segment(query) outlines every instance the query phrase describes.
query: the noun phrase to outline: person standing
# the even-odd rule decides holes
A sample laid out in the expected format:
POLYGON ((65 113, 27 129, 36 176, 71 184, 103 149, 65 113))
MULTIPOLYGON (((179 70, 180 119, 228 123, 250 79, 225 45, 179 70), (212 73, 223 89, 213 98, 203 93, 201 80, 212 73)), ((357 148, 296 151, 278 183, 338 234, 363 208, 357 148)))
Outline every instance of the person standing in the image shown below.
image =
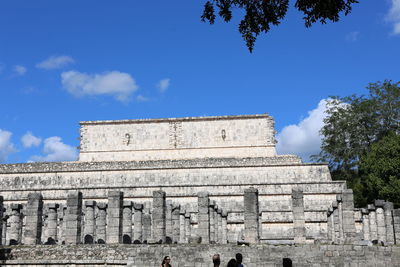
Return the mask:
POLYGON ((171 263, 170 265, 171 259, 169 256, 165 256, 160 267, 172 267, 171 263))
POLYGON ((219 267, 220 265, 220 255, 218 254, 214 254, 212 258, 213 264, 214 267, 219 267))

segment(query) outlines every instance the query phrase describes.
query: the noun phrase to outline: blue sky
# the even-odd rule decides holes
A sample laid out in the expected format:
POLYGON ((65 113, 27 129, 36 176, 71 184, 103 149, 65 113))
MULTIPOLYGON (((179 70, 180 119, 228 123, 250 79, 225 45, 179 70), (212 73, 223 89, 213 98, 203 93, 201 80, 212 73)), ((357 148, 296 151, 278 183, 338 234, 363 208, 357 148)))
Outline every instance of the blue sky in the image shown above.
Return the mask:
POLYGON ((303 26, 302 14, 293 8, 293 2, 285 20, 266 35, 261 35, 257 40, 254 52, 250 54, 236 28, 241 15, 237 13, 232 22, 226 23, 218 19, 213 26, 200 21, 204 1, 112 1, 108 0, 64 1, 39 0, 35 1, 1 0, 0 8, 0 162, 7 163, 50 160, 54 161, 75 159, 77 154, 75 147, 79 145, 79 121, 96 120, 225 115, 268 113, 276 119, 280 153, 296 153, 307 159, 307 155, 317 153, 320 140, 318 130, 322 124, 324 100, 332 95, 363 94, 368 83, 386 79, 399 80, 400 14, 400 0, 364 0, 354 8, 352 13, 337 23, 317 24, 308 29, 303 26))

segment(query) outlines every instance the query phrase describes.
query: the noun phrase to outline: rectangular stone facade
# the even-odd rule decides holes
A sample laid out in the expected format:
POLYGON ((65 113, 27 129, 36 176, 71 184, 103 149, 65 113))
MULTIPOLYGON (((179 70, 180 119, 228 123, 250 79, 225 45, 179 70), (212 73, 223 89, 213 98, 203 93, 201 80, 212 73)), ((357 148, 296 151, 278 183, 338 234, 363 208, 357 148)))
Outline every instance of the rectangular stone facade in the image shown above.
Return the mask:
POLYGON ((255 115, 187 118, 110 121, 97 121, 81 122, 81 142, 80 161, 141 160, 180 159, 211 157, 248 157, 275 156, 274 124, 272 118, 266 114, 255 115))

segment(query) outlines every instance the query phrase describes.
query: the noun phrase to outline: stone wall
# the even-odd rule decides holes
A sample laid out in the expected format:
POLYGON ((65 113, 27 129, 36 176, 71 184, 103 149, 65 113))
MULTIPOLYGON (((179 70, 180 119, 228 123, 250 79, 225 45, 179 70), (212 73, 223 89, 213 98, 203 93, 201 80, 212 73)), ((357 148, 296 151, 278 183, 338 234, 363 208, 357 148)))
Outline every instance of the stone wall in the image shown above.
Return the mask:
POLYGON ((0 260, 1 266, 29 266, 59 265, 64 266, 68 265, 113 266, 148 267, 159 267, 165 254, 172 258, 171 264, 175 267, 212 267, 211 257, 218 252, 221 256, 221 266, 226 266, 229 259, 234 258, 236 253, 241 253, 247 267, 269 267, 282 266, 283 258, 290 259, 295 267, 324 266, 380 266, 384 267, 393 266, 400 266, 400 247, 392 246, 388 247, 378 246, 344 245, 317 245, 283 246, 264 245, 250 246, 222 245, 188 245, 109 245, 29 246, 0 247, 0 260))
POLYGON ((244 228, 243 203, 244 190, 249 187, 254 187, 259 191, 261 240, 293 239, 292 222, 292 205, 291 196, 293 188, 301 188, 304 193, 304 206, 307 238, 324 238, 326 234, 326 209, 335 198, 346 187, 343 181, 332 181, 327 166, 323 164, 301 164, 296 156, 278 156, 269 158, 246 158, 242 159, 228 158, 212 159, 129 162, 83 162, 61 163, 37 163, 0 165, 0 194, 4 196, 5 205, 26 202, 30 192, 41 192, 44 203, 56 203, 61 205, 66 203, 66 197, 70 192, 78 190, 83 193, 83 201, 106 202, 109 190, 123 190, 125 200, 143 204, 152 202, 152 192, 156 189, 161 189, 167 193, 166 201, 173 201, 182 206, 190 213, 194 214, 192 222, 197 224, 197 193, 203 191, 207 191, 211 200, 217 201, 218 206, 229 212, 227 221, 228 239, 236 240, 244 228))
POLYGON ((80 161, 110 161, 176 159, 183 159, 213 157, 258 157, 275 156, 274 122, 272 118, 264 113, 259 115, 231 116, 161 119, 134 120, 112 121, 97 121, 81 122, 81 130, 80 161))

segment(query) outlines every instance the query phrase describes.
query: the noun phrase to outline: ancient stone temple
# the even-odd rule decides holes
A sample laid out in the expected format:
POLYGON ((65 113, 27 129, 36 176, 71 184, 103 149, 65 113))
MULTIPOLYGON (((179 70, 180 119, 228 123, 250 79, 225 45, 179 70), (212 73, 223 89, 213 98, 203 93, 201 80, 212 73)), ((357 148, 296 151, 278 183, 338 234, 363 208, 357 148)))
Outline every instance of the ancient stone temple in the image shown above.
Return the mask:
POLYGON ((392 203, 379 200, 364 209, 354 209, 353 194, 344 181, 332 181, 327 164, 304 163, 295 155, 276 155, 274 121, 268 114, 258 115, 80 122, 80 153, 78 162, 8 164, 0 165, 0 228, 2 249, 0 255, 3 265, 64 265, 73 264, 102 265, 159 266, 163 255, 170 255, 175 261, 173 266, 210 266, 212 254, 220 253, 225 263, 237 252, 243 253, 247 266, 281 266, 284 259, 297 266, 346 264, 352 262, 359 264, 371 263, 370 257, 378 258, 376 262, 391 265, 400 264, 400 250, 394 245, 400 243, 400 210, 394 208, 392 203))

